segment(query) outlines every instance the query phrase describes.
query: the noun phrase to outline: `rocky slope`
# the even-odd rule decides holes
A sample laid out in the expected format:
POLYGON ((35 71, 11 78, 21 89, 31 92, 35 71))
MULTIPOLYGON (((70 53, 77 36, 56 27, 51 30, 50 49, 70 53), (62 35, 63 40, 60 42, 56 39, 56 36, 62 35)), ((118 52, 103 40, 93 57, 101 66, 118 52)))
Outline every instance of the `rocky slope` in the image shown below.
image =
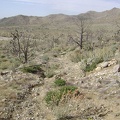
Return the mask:
POLYGON ((55 69, 55 75, 51 78, 43 78, 38 74, 24 73, 18 70, 14 71, 2 71, 0 77, 0 88, 1 92, 0 99, 0 119, 3 120, 119 120, 120 118, 120 78, 119 65, 116 63, 109 67, 105 67, 100 70, 95 71, 95 70, 89 73, 85 74, 80 68, 80 63, 74 63, 70 61, 67 55, 62 55, 57 58, 52 58, 49 64, 53 63, 55 64, 59 64, 59 69, 55 69), (45 96, 48 91, 55 89, 54 85, 54 81, 56 77, 60 77, 66 80, 67 84, 70 84, 78 87, 78 89, 80 92, 79 96, 76 97, 74 96, 65 103, 61 103, 57 106, 52 108, 48 106, 45 102, 45 96))

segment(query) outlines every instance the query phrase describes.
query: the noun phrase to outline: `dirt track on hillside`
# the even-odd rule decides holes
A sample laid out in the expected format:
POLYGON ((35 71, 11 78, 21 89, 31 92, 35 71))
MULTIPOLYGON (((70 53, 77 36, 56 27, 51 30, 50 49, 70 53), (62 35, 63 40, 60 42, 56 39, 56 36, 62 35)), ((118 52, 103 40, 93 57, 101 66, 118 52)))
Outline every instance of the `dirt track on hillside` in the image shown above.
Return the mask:
POLYGON ((0 36, 0 40, 9 40, 13 38, 8 37, 4 37, 0 36))

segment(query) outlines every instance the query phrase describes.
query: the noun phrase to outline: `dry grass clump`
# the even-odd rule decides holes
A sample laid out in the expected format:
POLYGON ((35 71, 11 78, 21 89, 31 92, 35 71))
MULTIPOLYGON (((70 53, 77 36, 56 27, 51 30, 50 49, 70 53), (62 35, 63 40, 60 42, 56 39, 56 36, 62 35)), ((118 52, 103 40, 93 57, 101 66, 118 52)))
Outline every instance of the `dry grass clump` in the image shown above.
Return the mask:
POLYGON ((0 69, 3 70, 9 69, 13 69, 17 68, 20 64, 20 61, 19 60, 12 56, 11 55, 10 53, 9 55, 8 46, 7 45, 9 41, 7 40, 4 40, 0 41, 0 69))
POLYGON ((70 56, 71 61, 77 63, 75 62, 80 62, 81 64, 81 69, 82 69, 86 72, 88 72, 94 70, 96 68, 97 64, 102 63, 100 62, 111 60, 113 58, 115 58, 115 53, 117 49, 116 43, 115 45, 107 46, 106 46, 102 48, 97 48, 93 50, 87 51, 84 50, 80 51, 81 50, 76 50, 73 52, 75 53, 70 56))
POLYGON ((16 68, 20 65, 20 61, 17 60, 17 59, 10 57, 1 55, 0 60, 0 69, 2 70, 11 69, 12 70, 16 68))
POLYGON ((74 62, 79 62, 84 59, 88 60, 87 59, 89 58, 94 59, 99 58, 103 58, 104 61, 110 60, 113 56, 114 58, 115 52, 117 48, 116 46, 107 46, 109 47, 97 48, 92 51, 83 51, 81 52, 77 50, 78 51, 74 51, 76 52, 72 55, 71 56, 71 60, 74 62))
POLYGON ((45 74, 46 77, 49 78, 53 77, 55 74, 55 69, 56 71, 59 67, 59 64, 53 64, 55 63, 49 64, 50 63, 46 64, 44 68, 45 74))

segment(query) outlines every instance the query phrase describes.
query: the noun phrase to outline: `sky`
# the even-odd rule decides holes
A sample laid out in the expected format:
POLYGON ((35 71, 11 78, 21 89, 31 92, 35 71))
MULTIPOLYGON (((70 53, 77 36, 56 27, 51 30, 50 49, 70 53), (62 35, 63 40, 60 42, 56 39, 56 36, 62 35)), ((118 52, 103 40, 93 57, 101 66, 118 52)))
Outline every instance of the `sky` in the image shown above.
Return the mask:
POLYGON ((82 13, 84 13, 88 11, 95 11, 99 12, 112 9, 112 8, 117 7, 115 8, 120 8, 120 0, 0 0, 0 18, 8 17, 13 16, 19 15, 36 16, 46 16, 50 14, 58 14, 60 13, 70 15, 76 15, 82 13))

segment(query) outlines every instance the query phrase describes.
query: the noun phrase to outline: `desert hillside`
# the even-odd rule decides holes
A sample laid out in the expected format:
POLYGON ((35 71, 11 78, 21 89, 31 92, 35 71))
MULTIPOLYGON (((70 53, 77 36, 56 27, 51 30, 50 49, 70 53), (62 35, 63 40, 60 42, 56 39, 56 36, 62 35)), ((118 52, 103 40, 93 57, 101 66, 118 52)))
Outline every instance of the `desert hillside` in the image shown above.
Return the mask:
POLYGON ((55 14, 44 17, 20 15, 1 19, 0 22, 0 92, 0 120, 120 120, 120 8, 114 8, 113 9, 100 12, 91 11, 77 15, 73 15, 55 14))

